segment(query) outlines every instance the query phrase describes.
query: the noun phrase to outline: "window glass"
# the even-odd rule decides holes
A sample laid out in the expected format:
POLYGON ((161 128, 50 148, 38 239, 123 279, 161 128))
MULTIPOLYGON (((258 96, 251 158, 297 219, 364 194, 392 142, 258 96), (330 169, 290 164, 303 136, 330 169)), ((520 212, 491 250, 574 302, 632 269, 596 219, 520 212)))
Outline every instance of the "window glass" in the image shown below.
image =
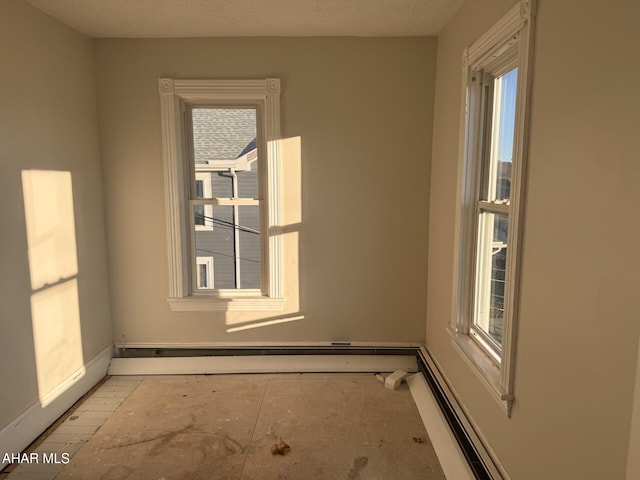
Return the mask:
MULTIPOLYGON (((213 285, 208 285, 208 288, 223 289, 259 289, 261 285, 261 260, 260 219, 259 206, 212 206, 213 216, 210 221, 214 228, 205 232, 195 228, 195 258, 206 257, 212 257, 216 268, 216 273, 213 285)), ((194 215, 196 215, 198 205, 194 205, 194 215)))
POLYGON ((257 113, 256 108, 243 108, 197 107, 192 109, 193 151, 196 175, 200 172, 207 171, 212 172, 212 188, 210 194, 202 198, 258 198, 258 174, 257 113))
POLYGON ((518 69, 514 68, 508 72, 495 78, 493 84, 492 125, 489 158, 489 170, 488 189, 486 197, 488 201, 504 202, 510 199, 512 162, 513 158, 515 117, 516 107, 516 96, 518 69))
POLYGON ((242 288, 254 289, 260 288, 261 282, 261 261, 260 228, 260 215, 258 206, 238 206, 239 226, 237 230, 239 251, 239 262, 240 274, 242 288))
POLYGON ((199 271, 198 288, 208 288, 208 284, 207 265, 202 263, 198 265, 199 271))
POLYGON ((205 217, 205 205, 194 205, 194 224, 197 226, 204 226, 212 224, 212 219, 205 217))
MULTIPOLYGON (((215 227, 210 231, 204 231, 196 229, 194 233, 195 237, 195 257, 213 257, 216 268, 216 273, 213 286, 209 286, 218 289, 232 289, 236 288, 235 274, 236 252, 234 247, 235 239, 234 215, 233 213, 234 207, 230 206, 213 206, 211 223, 215 227)), ((198 207, 197 204, 194 209, 198 207)))
POLYGON ((474 326, 482 331, 493 342, 498 346, 502 346, 502 336, 504 317, 507 245, 508 225, 508 219, 507 215, 484 212, 480 214, 479 229, 478 256, 478 269, 476 277, 476 296, 475 300, 476 310, 474 326))
POLYGON ((216 266, 216 275, 211 288, 220 289, 261 289, 260 234, 260 208, 258 204, 249 206, 233 203, 238 199, 259 199, 256 108, 197 107, 192 109, 192 120, 195 184, 195 197, 201 199, 231 200, 231 205, 193 205, 195 220, 195 256, 212 255, 216 266), (203 181, 207 182, 203 189, 203 181))

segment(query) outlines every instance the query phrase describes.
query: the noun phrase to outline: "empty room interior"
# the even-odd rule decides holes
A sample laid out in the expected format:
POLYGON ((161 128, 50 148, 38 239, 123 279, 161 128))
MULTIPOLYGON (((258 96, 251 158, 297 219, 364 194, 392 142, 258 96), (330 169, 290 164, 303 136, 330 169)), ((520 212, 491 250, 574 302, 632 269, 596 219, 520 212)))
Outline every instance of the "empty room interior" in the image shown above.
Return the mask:
POLYGON ((640 3, 634 0, 305 0, 243 1, 149 0, 0 0, 0 457, 0 479, 441 479, 588 479, 635 480, 640 478, 640 161, 639 152, 640 3))

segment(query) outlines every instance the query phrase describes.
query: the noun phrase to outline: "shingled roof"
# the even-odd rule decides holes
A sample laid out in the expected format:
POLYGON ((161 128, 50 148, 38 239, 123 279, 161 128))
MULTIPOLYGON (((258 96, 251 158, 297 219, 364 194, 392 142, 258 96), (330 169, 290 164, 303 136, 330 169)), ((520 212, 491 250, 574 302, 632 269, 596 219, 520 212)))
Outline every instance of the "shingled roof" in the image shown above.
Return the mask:
POLYGON ((255 148, 256 136, 256 109, 244 108, 195 108, 192 110, 193 126, 194 154, 196 163, 205 163, 212 160, 233 160, 255 148))

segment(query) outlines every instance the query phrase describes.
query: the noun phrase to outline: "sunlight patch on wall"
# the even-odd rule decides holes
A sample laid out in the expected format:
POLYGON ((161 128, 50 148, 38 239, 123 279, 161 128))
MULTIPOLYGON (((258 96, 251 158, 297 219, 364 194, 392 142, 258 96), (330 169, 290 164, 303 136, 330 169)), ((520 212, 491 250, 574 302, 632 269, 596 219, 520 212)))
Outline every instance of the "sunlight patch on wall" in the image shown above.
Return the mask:
POLYGON ((290 311, 300 311, 300 301, 299 238, 303 222, 302 199, 302 138, 298 136, 279 140, 279 148, 281 153, 282 165, 283 193, 282 198, 283 205, 282 224, 283 248, 286 253, 284 257, 285 287, 285 296, 290 311))
POLYGON ((226 333, 231 333, 246 330, 264 327, 278 324, 291 322, 300 320, 304 319, 304 316, 300 315, 299 316, 278 318, 244 325, 236 327, 228 328, 226 333))
POLYGON ((78 269, 73 201, 71 172, 26 170, 22 174, 22 181, 32 294, 31 299, 32 322, 39 395, 42 406, 46 406, 84 375, 84 369, 77 280, 78 269))
POLYGON ((275 143, 281 159, 281 191, 280 200, 282 204, 278 228, 269 229, 269 235, 279 235, 282 239, 282 248, 283 254, 282 269, 285 303, 284 312, 277 317, 266 316, 262 313, 231 312, 226 315, 225 320, 227 327, 226 333, 232 333, 257 328, 261 328, 300 320, 304 319, 304 314, 300 311, 299 252, 299 237, 302 224, 302 206, 301 183, 302 173, 301 136, 269 141, 270 144, 275 143))
POLYGON ((78 272, 71 176, 70 172, 40 171, 22 171, 23 190, 25 209, 25 218, 27 227, 28 255, 30 267, 31 286, 34 291, 48 285, 56 283, 63 279, 75 276, 78 272))
POLYGON ((56 398, 84 375, 82 344, 78 298, 77 280, 73 279, 42 290, 32 295, 31 300, 32 320, 37 371, 38 388, 40 401, 43 407, 56 398))

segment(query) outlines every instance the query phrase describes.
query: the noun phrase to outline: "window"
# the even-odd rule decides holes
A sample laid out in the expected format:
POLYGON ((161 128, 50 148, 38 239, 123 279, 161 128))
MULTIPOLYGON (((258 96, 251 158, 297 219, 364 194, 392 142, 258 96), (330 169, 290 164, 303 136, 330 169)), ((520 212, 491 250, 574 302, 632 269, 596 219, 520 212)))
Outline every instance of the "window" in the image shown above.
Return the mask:
POLYGON ((478 40, 465 50, 463 61, 464 73, 464 100, 462 113, 465 127, 461 137, 458 249, 456 257, 454 336, 456 346, 490 388, 509 414, 513 400, 514 353, 517 319, 520 242, 522 227, 527 137, 532 22, 531 5, 528 0, 523 0, 478 40))
POLYGON ((197 270, 196 271, 197 276, 196 280, 196 284, 198 289, 208 290, 214 288, 214 257, 209 257, 197 256, 196 259, 197 270))
POLYGON ((164 78, 159 81, 162 117, 170 278, 169 302, 173 310, 187 311, 226 310, 263 311, 279 311, 283 307, 281 271, 280 205, 279 110, 280 83, 278 79, 227 81, 203 80, 176 80, 164 78))
MULTIPOLYGON (((203 231, 209 231, 213 230, 213 209, 212 205, 194 205, 194 225, 196 230, 203 231)), ((211 175, 207 172, 201 172, 196 169, 195 174, 195 193, 194 198, 199 199, 212 198, 212 192, 211 175)))
POLYGON ((257 126, 257 109, 253 107, 207 107, 187 107, 185 117, 192 133, 189 137, 189 166, 190 176, 195 182, 190 201, 194 217, 193 248, 195 258, 211 255, 217 266, 218 275, 210 288, 217 290, 261 290, 261 241, 260 212, 264 203, 260 198, 257 126))

